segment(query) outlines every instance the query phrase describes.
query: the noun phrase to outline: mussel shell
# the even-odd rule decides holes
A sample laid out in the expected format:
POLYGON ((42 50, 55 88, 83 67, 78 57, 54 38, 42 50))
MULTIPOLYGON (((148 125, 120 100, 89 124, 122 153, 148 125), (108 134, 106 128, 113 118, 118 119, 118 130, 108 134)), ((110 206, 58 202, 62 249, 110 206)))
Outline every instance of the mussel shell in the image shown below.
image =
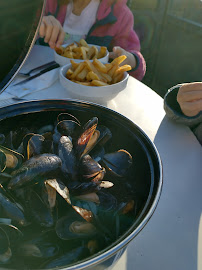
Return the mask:
POLYGON ((0 145, 3 145, 5 142, 5 135, 0 133, 0 145))
POLYGON ((117 176, 122 177, 127 173, 132 164, 132 157, 128 151, 121 149, 116 152, 110 153, 105 154, 102 161, 104 167, 108 169, 108 171, 112 173, 117 176))
POLYGON ((62 136, 69 136, 73 138, 73 139, 77 138, 79 134, 81 129, 80 125, 76 122, 71 120, 62 120, 64 121, 60 121, 57 125, 56 127, 57 133, 58 131, 61 135, 62 136))
MULTIPOLYGON (((16 247, 16 246, 23 237, 23 235, 22 231, 17 228, 17 227, 10 224, 8 224, 0 223, 0 229, 4 229, 3 230, 7 235, 8 236, 11 247, 16 247)), ((1 240, 0 242, 1 244, 1 240)))
POLYGON ((4 152, 0 150, 0 172, 3 172, 6 168, 6 156, 4 152))
POLYGON ((28 224, 27 223, 24 213, 21 206, 21 208, 19 208, 19 204, 15 204, 17 203, 11 201, 7 196, 2 193, 4 193, 2 189, 0 187, 0 206, 1 214, 3 214, 2 218, 3 217, 7 217, 11 219, 12 221, 24 226, 28 224))
POLYGON ((88 238, 93 236, 98 232, 93 224, 86 221, 81 218, 67 215, 59 219, 56 224, 56 232, 59 238, 65 240, 79 239, 88 238))
MULTIPOLYGON (((10 246, 10 244, 8 236, 4 230, 0 227, 0 255, 2 255, 7 252, 10 246)), ((0 262, 1 264, 1 260, 0 258, 0 262)))
POLYGON ((43 154, 38 156, 33 157, 28 160, 17 170, 12 173, 13 177, 10 181, 8 185, 8 188, 12 189, 13 188, 17 188, 32 184, 36 182, 38 182, 39 178, 36 178, 55 171, 60 167, 62 163, 60 158, 57 156, 53 154, 43 154))
POLYGON ((39 129, 38 129, 37 133, 43 135, 43 137, 45 133, 53 132, 54 128, 54 126, 52 125, 47 125, 43 126, 39 129))
POLYGON ((12 177, 9 173, 3 172, 1 172, 0 175, 0 184, 5 183, 3 182, 8 182, 12 177))
POLYGON ((43 227, 47 227, 48 228, 53 226, 54 225, 54 221, 51 210, 44 202, 41 198, 36 192, 32 190, 30 193, 27 208, 27 212, 29 212, 30 218, 31 218, 38 224, 43 227))
POLYGON ((89 155, 84 155, 86 156, 83 156, 80 162, 80 171, 81 179, 85 181, 92 181, 90 180, 97 181, 101 181, 104 177, 105 173, 105 169, 89 155))
POLYGON ((54 230, 52 230, 40 234, 32 235, 32 238, 26 240, 18 246, 18 252, 20 256, 26 257, 41 258, 46 259, 51 258, 59 254, 60 249, 58 244, 58 240, 54 230))
POLYGON ((1 171, 8 169, 9 171, 17 169, 22 163, 24 159, 24 156, 17 152, 5 147, 0 145, 1 160, 1 167, 0 165, 1 171))
POLYGON ((27 155, 27 159, 30 159, 32 157, 43 153, 44 143, 45 139, 44 136, 38 134, 34 134, 28 141, 27 143, 26 150, 27 155))
POLYGON ((60 139, 58 146, 58 154, 62 161, 62 165, 61 168, 62 172, 70 178, 70 180, 75 180, 78 178, 78 174, 77 161, 76 156, 74 151, 72 142, 70 138, 66 136, 62 136, 60 139))
POLYGON ((96 129, 98 122, 98 118, 96 117, 94 117, 88 121, 84 126, 82 132, 77 141, 75 145, 76 151, 78 158, 81 158, 88 144, 96 129))
POLYGON ((50 260, 52 261, 47 262, 40 267, 40 269, 53 269, 51 268, 66 266, 73 263, 78 261, 88 256, 89 256, 89 251, 86 247, 82 246, 76 248, 66 252, 60 256, 59 255, 56 259, 50 260))
POLYGON ((68 190, 69 188, 70 193, 72 196, 81 195, 93 192, 96 192, 100 190, 101 188, 98 182, 81 182, 75 181, 67 184, 68 190))
POLYGON ((112 133, 111 133, 110 129, 103 125, 98 125, 96 129, 100 132, 100 136, 98 140, 97 145, 101 146, 100 147, 105 145, 112 137, 112 133))
POLYGON ((102 209, 100 210, 108 212, 112 211, 115 211, 117 207, 117 200, 111 193, 104 191, 106 192, 99 191, 97 194, 99 198, 100 202, 100 206, 99 209, 102 209))
POLYGON ((57 117, 57 122, 59 122, 65 120, 71 120, 75 122, 79 125, 81 125, 80 121, 73 115, 68 113, 60 113, 57 117))
POLYGON ((45 181, 45 184, 48 185, 57 191, 58 195, 59 193, 61 197, 69 204, 71 204, 71 202, 68 188, 65 185, 61 180, 57 179, 50 179, 45 181))

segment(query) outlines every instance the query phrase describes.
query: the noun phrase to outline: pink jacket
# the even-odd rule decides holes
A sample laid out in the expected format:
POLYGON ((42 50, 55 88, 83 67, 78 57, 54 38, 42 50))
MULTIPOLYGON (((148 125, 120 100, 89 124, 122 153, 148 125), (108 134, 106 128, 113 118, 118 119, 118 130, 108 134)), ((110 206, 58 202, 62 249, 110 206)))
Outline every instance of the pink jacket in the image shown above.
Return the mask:
MULTIPOLYGON (((137 61, 137 65, 129 74, 140 80, 144 77, 146 70, 146 64, 143 56, 140 51, 140 42, 138 37, 136 33, 133 28, 134 24, 134 18, 132 13, 126 4, 128 0, 117 0, 114 4, 110 5, 108 0, 102 0, 98 9, 96 21, 90 30, 86 38, 87 43, 95 44, 108 47, 110 52, 114 46, 119 46, 135 55, 137 61)), ((56 0, 47 0, 46 7, 46 15, 52 15, 56 17, 60 22, 63 26, 65 20, 66 12, 66 6, 64 5, 59 7, 56 0)))

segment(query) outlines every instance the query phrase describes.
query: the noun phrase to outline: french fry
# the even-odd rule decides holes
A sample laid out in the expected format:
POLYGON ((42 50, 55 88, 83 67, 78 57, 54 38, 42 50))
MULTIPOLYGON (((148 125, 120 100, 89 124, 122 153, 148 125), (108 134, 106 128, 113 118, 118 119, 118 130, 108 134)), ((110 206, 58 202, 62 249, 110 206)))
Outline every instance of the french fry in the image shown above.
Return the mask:
POLYGON ((114 77, 112 82, 113 84, 117 83, 123 79, 124 73, 122 72, 120 73, 119 73, 114 77))
POLYGON ((119 67, 117 63, 111 66, 113 67, 108 71, 108 75, 109 75, 113 78, 114 75, 116 71, 119 67))
POLYGON ((66 72, 66 76, 68 79, 71 78, 72 73, 73 75, 73 70, 72 69, 68 69, 67 74, 66 72))
POLYGON ((105 65, 107 69, 107 72, 114 66, 110 63, 106 63, 105 65))
POLYGON ((96 73, 93 72, 93 71, 89 71, 91 72, 88 72, 87 77, 88 81, 97 80, 99 80, 99 78, 96 73))
POLYGON ((102 58, 106 55, 107 49, 106 47, 102 46, 101 45, 100 50, 97 57, 98 59, 102 58))
POLYGON ((81 51, 82 60, 83 58, 84 60, 88 58, 87 57, 86 51, 84 47, 80 47, 81 51))
POLYGON ((95 50, 94 51, 94 46, 91 46, 93 47, 89 47, 91 48, 89 49, 87 54, 87 58, 91 60, 94 54, 95 50))
POLYGON ((74 60, 70 59, 71 65, 72 65, 72 69, 73 71, 78 67, 79 63, 76 63, 74 60))
POLYGON ((84 67, 82 71, 76 76, 76 78, 78 81, 82 81, 85 80, 86 77, 88 73, 89 72, 87 67, 84 67))
POLYGON ((107 73, 107 68, 103 63, 102 64, 99 60, 95 59, 93 61, 94 66, 100 71, 104 73, 107 73))
POLYGON ((112 81, 112 78, 109 74, 101 73, 104 78, 105 79, 107 83, 112 81))
POLYGON ((71 79, 75 79, 78 75, 83 69, 85 67, 85 63, 83 62, 81 62, 77 67, 71 76, 71 79))
POLYGON ((122 73, 126 71, 127 71, 131 70, 131 66, 129 65, 124 65, 120 67, 116 70, 114 75, 116 76, 117 74, 122 73))
POLYGON ((61 45, 61 47, 58 48, 57 46, 55 49, 56 53, 60 55, 62 55, 64 51, 64 49, 61 45))
POLYGON ((91 83, 91 85, 96 86, 107 86, 108 84, 99 80, 93 80, 91 83))
POLYGON ((111 63, 113 65, 120 65, 127 57, 124 55, 122 55, 114 59, 111 63))
POLYGON ((63 55, 62 56, 69 58, 73 58, 73 53, 70 51, 64 51, 63 55))
POLYGON ((94 54, 92 58, 92 59, 96 59, 98 55, 98 51, 97 47, 94 46, 94 54))
POLYGON ((104 79, 100 72, 99 72, 93 64, 93 63, 88 60, 83 61, 85 62, 89 70, 89 71, 93 71, 98 77, 100 81, 106 82, 106 79, 104 79))
POLYGON ((89 47, 89 46, 85 40, 83 39, 81 39, 79 43, 80 45, 85 47, 89 47))

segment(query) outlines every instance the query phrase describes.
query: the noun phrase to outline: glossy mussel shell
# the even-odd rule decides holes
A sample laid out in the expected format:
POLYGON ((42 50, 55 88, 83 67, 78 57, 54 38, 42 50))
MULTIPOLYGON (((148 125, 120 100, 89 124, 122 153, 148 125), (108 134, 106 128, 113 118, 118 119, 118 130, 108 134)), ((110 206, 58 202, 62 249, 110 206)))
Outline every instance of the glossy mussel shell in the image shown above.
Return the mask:
POLYGON ((7 170, 11 171, 17 169, 22 163, 23 162, 24 156, 17 152, 5 147, 0 145, 0 172, 7 170))

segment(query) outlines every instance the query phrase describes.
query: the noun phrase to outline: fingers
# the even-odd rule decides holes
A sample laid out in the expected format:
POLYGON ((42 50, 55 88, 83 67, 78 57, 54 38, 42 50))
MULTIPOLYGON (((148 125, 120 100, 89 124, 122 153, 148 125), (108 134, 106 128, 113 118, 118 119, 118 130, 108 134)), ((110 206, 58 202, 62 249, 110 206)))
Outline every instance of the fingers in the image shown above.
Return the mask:
POLYGON ((113 52, 111 52, 109 53, 109 57, 113 59, 121 55, 125 54, 126 51, 120 47, 116 46, 117 47, 113 47, 113 52))
POLYGON ((64 31, 60 31, 59 35, 57 40, 56 47, 60 47, 62 45, 65 38, 65 32, 64 31))
POLYGON ((130 65, 133 69, 136 65, 136 60, 133 54, 129 52, 118 46, 117 46, 113 48, 113 53, 112 51, 109 55, 109 57, 113 59, 118 57, 122 55, 125 55, 127 58, 119 65, 121 66, 126 65, 130 65))
POLYGON ((202 90, 202 82, 194 82, 190 83, 186 83, 184 84, 180 87, 181 91, 185 92, 189 91, 198 90, 196 91, 201 90, 202 90))
POLYGON ((44 37, 44 41, 49 44, 50 47, 53 48, 56 46, 59 46, 63 44, 65 33, 60 23, 55 17, 51 16, 44 16, 40 27, 39 33, 41 37, 44 37))
POLYGON ((180 87, 179 92, 178 90, 177 100, 180 106, 183 113, 187 116, 193 116, 197 115, 201 110, 202 112, 202 84, 201 82, 198 82, 194 83, 184 84, 184 85, 180 87))
POLYGON ((201 100, 197 100, 192 102, 183 102, 181 105, 181 109, 183 113, 187 116, 191 117, 196 116, 201 110, 202 112, 202 99, 199 99, 201 100))

